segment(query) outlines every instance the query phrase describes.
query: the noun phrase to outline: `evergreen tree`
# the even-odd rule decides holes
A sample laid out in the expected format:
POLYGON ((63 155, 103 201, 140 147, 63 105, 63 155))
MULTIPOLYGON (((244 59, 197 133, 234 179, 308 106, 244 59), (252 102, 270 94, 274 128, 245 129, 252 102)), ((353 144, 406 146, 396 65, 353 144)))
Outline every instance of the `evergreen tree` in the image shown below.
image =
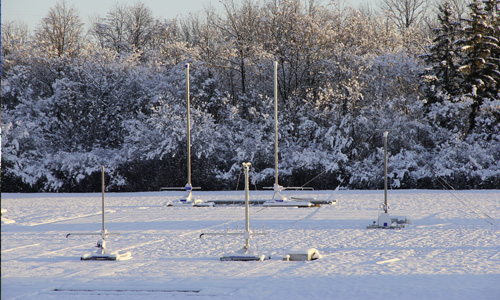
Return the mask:
POLYGON ((457 20, 453 20, 453 12, 449 2, 445 2, 444 4, 439 6, 439 10, 438 19, 441 27, 433 29, 436 36, 433 41, 433 43, 429 48, 430 52, 423 56, 425 61, 430 65, 426 70, 424 74, 425 80, 428 86, 427 91, 428 105, 437 102, 441 102, 443 98, 438 95, 444 92, 455 97, 460 91, 460 74, 458 71, 458 65, 459 55, 458 50, 455 44, 460 35, 459 30, 461 23, 457 20))
POLYGON ((499 14, 500 4, 500 0, 487 0, 481 1, 477 0, 469 5, 471 11, 469 20, 465 20, 467 25, 462 29, 466 38, 458 43, 461 47, 464 57, 460 64, 459 71, 463 74, 464 78, 461 84, 463 90, 463 94, 470 94, 474 99, 469 116, 469 131, 473 130, 476 124, 476 120, 482 105, 486 99, 498 99, 499 95, 500 81, 500 29, 499 14))

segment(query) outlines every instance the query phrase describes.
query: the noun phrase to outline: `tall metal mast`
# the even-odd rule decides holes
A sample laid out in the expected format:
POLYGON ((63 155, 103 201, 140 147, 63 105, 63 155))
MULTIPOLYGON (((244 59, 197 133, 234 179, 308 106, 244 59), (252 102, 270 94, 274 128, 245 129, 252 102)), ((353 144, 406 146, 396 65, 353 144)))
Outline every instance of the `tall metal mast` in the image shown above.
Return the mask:
POLYGON ((68 233, 66 236, 67 239, 70 235, 99 235, 101 236, 96 245, 97 252, 92 254, 86 254, 81 257, 81 260, 122 260, 131 258, 131 253, 127 252, 123 254, 120 254, 116 252, 112 253, 108 253, 107 243, 106 240, 109 235, 119 235, 119 233, 109 233, 105 228, 105 172, 105 168, 106 167, 102 166, 101 171, 102 175, 101 178, 102 182, 101 186, 102 190, 102 229, 100 233, 94 233, 96 232, 88 233, 68 233))
POLYGON ((186 91, 187 113, 187 185, 191 187, 191 144, 190 123, 190 89, 189 68, 190 66, 188 62, 185 66, 186 68, 186 91))
POLYGON ((244 248, 247 254, 248 253, 250 236, 249 217, 249 169, 252 163, 248 162, 247 163, 243 163, 243 167, 245 168, 245 244, 244 248))
POLYGON ((200 238, 205 235, 243 235, 245 243, 242 249, 233 253, 228 254, 224 254, 220 259, 222 261, 261 261, 267 258, 263 255, 254 253, 250 247, 250 240, 253 235, 266 235, 266 233, 255 233, 250 230, 249 217, 250 213, 249 204, 249 170, 251 166, 251 162, 242 163, 245 173, 245 230, 242 232, 234 232, 214 233, 201 233, 200 238))
POLYGON ((106 167, 102 166, 102 231, 104 234, 105 228, 105 209, 104 205, 105 189, 105 168, 106 167))
POLYGON ((276 60, 274 63, 274 107, 275 129, 275 184, 278 185, 278 76, 277 71, 278 67, 278 63, 276 60))
POLYGON ((387 171, 387 145, 388 135, 388 131, 385 131, 384 134, 384 209, 385 213, 388 213, 388 200, 387 189, 388 181, 387 176, 388 178, 387 171))
POLYGON ((383 208, 384 212, 379 214, 378 221, 372 221, 374 222, 366 227, 369 229, 380 229, 378 228, 387 229, 400 229, 405 227, 404 223, 405 224, 411 224, 411 219, 407 218, 403 219, 399 217, 395 218, 390 216, 388 212, 389 211, 388 196, 388 157, 387 159, 388 151, 388 135, 389 131, 385 130, 383 134, 384 144, 384 199, 383 208))

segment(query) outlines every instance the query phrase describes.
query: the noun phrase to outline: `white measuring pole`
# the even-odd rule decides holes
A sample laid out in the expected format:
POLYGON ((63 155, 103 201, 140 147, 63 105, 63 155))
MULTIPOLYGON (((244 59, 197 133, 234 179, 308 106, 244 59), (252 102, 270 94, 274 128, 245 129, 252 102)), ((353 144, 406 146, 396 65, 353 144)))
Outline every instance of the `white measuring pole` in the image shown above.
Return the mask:
POLYGON ((245 235, 245 245, 244 247, 245 251, 248 251, 249 247, 250 234, 249 217, 249 168, 251 165, 250 161, 249 163, 243 163, 243 167, 245 168, 245 235))
POLYGON ((105 168, 106 167, 102 166, 102 231, 104 234, 105 228, 105 206, 104 202, 105 188, 105 168))
POLYGON ((190 66, 188 62, 185 66, 186 68, 186 91, 187 113, 187 185, 191 186, 191 144, 190 123, 190 89, 189 68, 190 66))
MULTIPOLYGON (((70 235, 100 235, 102 240, 105 241, 106 237, 109 235, 118 235, 121 233, 108 233, 106 229, 105 228, 105 168, 103 165, 101 168, 101 178, 102 200, 101 206, 102 210, 102 229, 100 233, 68 233, 66 236, 67 239, 70 235)), ((105 243, 104 243, 100 245, 102 245, 104 250, 105 248, 105 243)))
POLYGON ((387 176, 388 178, 387 171, 387 145, 388 135, 388 131, 385 131, 384 134, 384 209, 385 213, 388 213, 388 204, 387 189, 388 181, 387 176))
POLYGON ((275 184, 278 185, 278 76, 277 71, 278 67, 278 63, 276 60, 274 63, 274 107, 275 129, 275 184))

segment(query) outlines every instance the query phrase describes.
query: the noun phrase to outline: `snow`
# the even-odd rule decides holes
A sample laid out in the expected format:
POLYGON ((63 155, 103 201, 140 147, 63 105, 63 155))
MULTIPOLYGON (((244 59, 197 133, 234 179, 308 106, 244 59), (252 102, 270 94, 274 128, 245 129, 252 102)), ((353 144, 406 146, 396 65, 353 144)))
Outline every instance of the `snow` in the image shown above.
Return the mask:
MULTIPOLYGON (((164 201, 182 196, 181 191, 106 194, 106 229, 111 233, 122 233, 108 237, 108 247, 113 251, 132 252, 132 259, 125 261, 80 261, 80 256, 94 250, 96 236, 64 236, 71 232, 98 232, 101 228, 100 193, 74 194, 2 194, 2 209, 8 209, 2 216, 16 221, 1 226, 1 299, 309 299, 500 299, 500 190, 455 191, 407 190, 389 191, 390 214, 412 217, 413 224, 401 230, 366 229, 366 225, 377 219, 379 206, 383 199, 383 191, 340 191, 336 195, 339 204, 314 208, 265 208, 253 205, 250 212, 251 226, 256 231, 266 230, 267 236, 254 236, 250 242, 272 258, 262 262, 222 262, 218 259, 223 252, 241 248, 243 241, 240 236, 198 236, 202 233, 241 230, 244 226, 244 206, 222 206, 210 208, 163 207, 164 201), (288 262, 281 259, 293 248, 317 248, 322 255, 322 259, 304 262, 288 262)), ((245 197, 242 191, 211 192, 197 191, 196 195, 204 200, 239 199, 245 197)), ((333 191, 293 191, 326 200, 333 191)), ((255 191, 250 193, 251 198, 270 198, 273 191, 255 191)))

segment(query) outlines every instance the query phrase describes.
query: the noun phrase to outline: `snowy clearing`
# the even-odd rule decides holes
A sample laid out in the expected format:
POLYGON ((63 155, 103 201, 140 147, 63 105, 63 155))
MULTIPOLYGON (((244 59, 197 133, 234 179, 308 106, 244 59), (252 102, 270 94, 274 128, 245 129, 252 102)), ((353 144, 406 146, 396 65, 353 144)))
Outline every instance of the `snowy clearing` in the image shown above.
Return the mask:
MULTIPOLYGON (((261 262, 220 262, 219 257, 225 251, 232 251, 243 246, 242 236, 206 236, 199 238, 200 233, 244 229, 244 206, 222 206, 211 208, 194 208, 164 207, 165 200, 178 198, 184 192, 106 193, 106 230, 121 234, 108 237, 108 247, 115 251, 132 252, 132 259, 124 261, 80 261, 81 255, 94 251, 97 236, 64 236, 71 232, 97 232, 101 229, 100 194, 2 194, 2 208, 8 210, 1 216, 16 222, 9 224, 1 223, 1 295, 2 299, 127 299, 425 299, 500 299, 500 190, 458 191, 399 190, 389 191, 390 215, 411 217, 413 224, 401 230, 366 229, 367 225, 377 218, 380 204, 383 200, 383 191, 339 191, 336 197, 338 204, 316 208, 267 208, 252 206, 250 211, 251 225, 257 231, 265 230, 269 235, 254 237, 251 242, 272 259, 261 262), (295 247, 319 249, 323 259, 306 262, 290 262, 282 261, 288 250, 295 247), (483 212, 494 219, 485 218, 483 212), (473 210, 468 209, 459 199, 473 210)), ((244 198, 244 192, 200 192, 196 195, 205 200, 244 198)), ((331 191, 303 191, 299 193, 327 199, 331 191)), ((271 197, 271 191, 250 192, 251 199, 271 197)))

